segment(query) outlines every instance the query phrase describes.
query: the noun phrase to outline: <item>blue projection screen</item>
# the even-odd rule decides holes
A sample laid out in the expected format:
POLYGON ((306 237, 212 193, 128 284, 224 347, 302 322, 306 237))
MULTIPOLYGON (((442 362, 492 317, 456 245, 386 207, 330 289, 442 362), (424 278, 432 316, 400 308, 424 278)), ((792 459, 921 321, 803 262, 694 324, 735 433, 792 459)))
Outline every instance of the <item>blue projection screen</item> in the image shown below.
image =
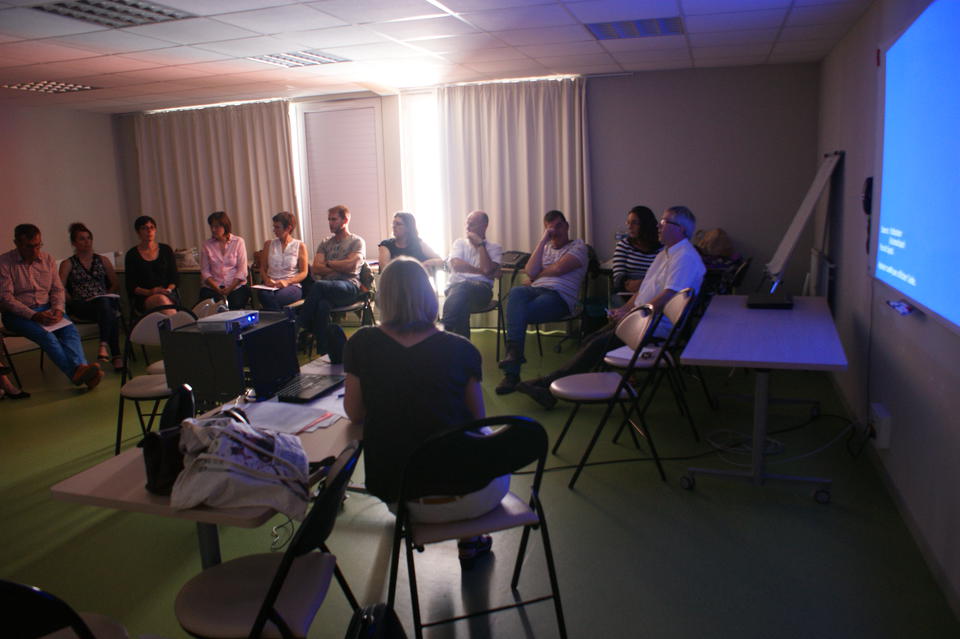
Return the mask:
POLYGON ((935 0, 885 52, 882 165, 880 185, 880 218, 878 230, 875 277, 956 326, 960 324, 960 153, 960 0, 935 0))

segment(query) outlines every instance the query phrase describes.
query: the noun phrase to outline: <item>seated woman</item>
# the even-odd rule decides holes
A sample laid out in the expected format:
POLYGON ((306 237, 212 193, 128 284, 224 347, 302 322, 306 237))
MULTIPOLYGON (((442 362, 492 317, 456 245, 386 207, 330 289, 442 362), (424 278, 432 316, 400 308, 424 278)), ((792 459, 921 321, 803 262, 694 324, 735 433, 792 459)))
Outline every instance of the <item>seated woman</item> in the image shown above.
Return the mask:
POLYGON ((646 273, 656 256, 663 248, 658 238, 659 224, 652 210, 645 206, 637 205, 628 212, 626 223, 628 234, 617 242, 613 258, 613 280, 614 292, 636 293, 646 273))
MULTIPOLYGON (((419 263, 408 257, 398 257, 385 268, 380 278, 379 297, 381 326, 362 328, 347 342, 344 353, 344 369, 346 373, 344 406, 351 421, 364 424, 364 452, 366 485, 370 492, 395 508, 399 493, 401 473, 412 452, 433 434, 484 417, 480 352, 466 338, 436 329, 438 302, 426 272, 419 263)), ((499 504, 509 488, 509 475, 493 481, 481 490, 459 497, 431 497, 409 503, 410 515, 416 521, 436 523, 476 517, 492 510, 499 504)), ((490 550, 489 535, 460 541, 460 559, 467 561, 490 550)))
POLYGON ((171 247, 156 241, 157 225, 152 217, 144 215, 135 220, 134 227, 141 241, 125 254, 125 280, 128 297, 136 313, 141 315, 159 307, 175 307, 181 305, 177 289, 178 277, 175 256, 171 247))
POLYGON ((382 241, 379 245, 379 266, 381 270, 392 260, 401 255, 412 257, 418 261, 431 272, 443 266, 443 260, 424 242, 419 237, 415 218, 413 214, 401 211, 394 214, 392 226, 394 237, 382 241))
POLYGON ((262 285, 270 287, 276 290, 258 289, 258 298, 264 310, 275 311, 302 298, 303 294, 301 283, 307 276, 308 271, 307 250, 303 242, 291 236, 296 224, 296 217, 288 212, 281 212, 272 217, 275 239, 265 242, 259 267, 262 285))
POLYGON ((199 292, 199 300, 212 299, 218 302, 226 300, 228 308, 236 310, 246 306, 250 297, 249 288, 247 284, 247 255, 244 239, 232 233, 232 222, 225 212, 219 211, 210 214, 207 219, 211 232, 211 237, 204 242, 201 253, 201 279, 202 285, 199 292))
POLYGON ((92 232, 81 222, 70 224, 69 231, 70 241, 74 248, 74 255, 60 263, 59 275, 66 292, 66 309, 70 316, 83 320, 97 323, 99 328, 99 339, 98 360, 102 362, 112 361, 115 370, 122 370, 122 358, 119 345, 119 298, 107 296, 118 292, 118 279, 111 263, 93 251, 92 232))

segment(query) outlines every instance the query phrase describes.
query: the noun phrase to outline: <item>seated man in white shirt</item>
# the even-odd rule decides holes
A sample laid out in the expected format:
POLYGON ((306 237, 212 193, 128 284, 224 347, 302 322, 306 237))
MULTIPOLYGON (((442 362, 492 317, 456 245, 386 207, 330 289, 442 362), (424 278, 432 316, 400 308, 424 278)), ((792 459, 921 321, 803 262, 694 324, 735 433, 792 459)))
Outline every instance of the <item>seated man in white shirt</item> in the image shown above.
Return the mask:
POLYGON ((448 268, 452 273, 445 294, 445 299, 442 312, 442 322, 446 331, 458 334, 470 339, 470 314, 484 308, 492 298, 494 282, 493 278, 499 276, 502 248, 499 244, 486 240, 486 232, 489 221, 488 215, 483 211, 475 210, 466 217, 466 237, 454 241, 448 260, 448 268))
MULTIPOLYGON (((664 248, 657 256, 644 277, 638 290, 627 303, 611 312, 609 326, 593 335, 565 366, 544 377, 519 383, 516 390, 529 396, 546 408, 550 408, 557 403, 548 388, 554 380, 567 376, 591 371, 600 363, 607 352, 622 345, 615 333, 616 324, 631 311, 639 306, 650 304, 658 313, 678 291, 689 288, 699 291, 706 270, 701 257, 689 240, 695 233, 696 220, 692 212, 685 206, 674 206, 665 210, 659 221, 659 238, 664 248)), ((668 318, 662 317, 654 333, 658 337, 665 338, 672 327, 668 318)))

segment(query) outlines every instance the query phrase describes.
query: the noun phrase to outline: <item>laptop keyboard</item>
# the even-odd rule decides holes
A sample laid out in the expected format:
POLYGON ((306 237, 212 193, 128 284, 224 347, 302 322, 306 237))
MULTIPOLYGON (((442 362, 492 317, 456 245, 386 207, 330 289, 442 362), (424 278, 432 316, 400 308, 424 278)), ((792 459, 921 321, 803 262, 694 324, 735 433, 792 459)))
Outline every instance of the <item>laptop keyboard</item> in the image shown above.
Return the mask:
POLYGON ((318 396, 342 382, 344 378, 339 375, 328 375, 300 374, 285 385, 276 393, 280 400, 293 398, 308 401, 318 396))

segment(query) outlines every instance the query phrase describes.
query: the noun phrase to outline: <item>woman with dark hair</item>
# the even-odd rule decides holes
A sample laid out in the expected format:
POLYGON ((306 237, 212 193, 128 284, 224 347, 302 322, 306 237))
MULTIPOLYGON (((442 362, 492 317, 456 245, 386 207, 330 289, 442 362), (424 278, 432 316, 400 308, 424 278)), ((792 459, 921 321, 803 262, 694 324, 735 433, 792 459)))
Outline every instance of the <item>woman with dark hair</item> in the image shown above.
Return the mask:
POLYGON ((212 299, 216 301, 226 300, 229 309, 240 309, 247 305, 250 295, 247 283, 247 255, 244 239, 232 233, 232 223, 227 214, 221 210, 208 215, 207 221, 211 231, 211 237, 203 242, 201 254, 201 279, 202 285, 199 292, 199 300, 212 299))
POLYGON ((141 315, 153 309, 163 306, 171 307, 181 305, 177 289, 178 275, 174 253, 171 246, 156 242, 157 224, 151 216, 143 215, 135 220, 134 227, 140 240, 138 244, 126 252, 125 259, 125 280, 128 296, 136 312, 141 315))
MULTIPOLYGON (((381 326, 362 328, 351 337, 344 350, 345 389, 344 404, 348 417, 354 422, 364 424, 365 481, 369 491, 395 509, 403 469, 412 453, 428 438, 451 427, 465 424, 485 416, 481 385, 482 373, 480 352, 462 336, 438 330, 436 326, 438 303, 427 273, 421 264, 409 257, 401 256, 387 264, 380 277, 378 299, 381 316, 381 326)), ((436 523, 476 517, 490 511, 498 505, 509 488, 509 476, 496 479, 481 490, 461 496, 424 498, 408 504, 411 515, 416 521, 436 523)), ((489 551, 491 543, 489 535, 460 540, 460 559, 467 561, 489 551)))
POLYGON ((303 294, 301 284, 308 274, 307 250, 305 244, 298 239, 291 237, 296 225, 296 217, 288 212, 280 212, 272 217, 275 239, 266 241, 260 260, 260 270, 262 285, 270 289, 258 288, 258 299, 265 310, 275 311, 302 298, 303 294))
POLYGON ((614 292, 624 291, 633 293, 637 291, 646 273, 662 246, 658 238, 658 221, 652 210, 645 206, 637 205, 628 212, 626 224, 628 233, 616 243, 613 260, 613 276, 614 292))
POLYGON ((122 358, 119 345, 119 314, 118 279, 111 262, 93 251, 93 234, 83 223, 77 222, 69 225, 69 237, 74 249, 74 255, 62 261, 59 267, 59 277, 66 290, 66 308, 69 315, 82 320, 97 323, 99 328, 98 360, 102 362, 113 361, 114 370, 122 370, 122 358))
POLYGON ((392 259, 402 255, 412 257, 429 269, 435 269, 443 266, 443 261, 419 236, 414 214, 401 211, 394 214, 392 226, 394 237, 382 241, 379 245, 379 265, 382 270, 392 259))

